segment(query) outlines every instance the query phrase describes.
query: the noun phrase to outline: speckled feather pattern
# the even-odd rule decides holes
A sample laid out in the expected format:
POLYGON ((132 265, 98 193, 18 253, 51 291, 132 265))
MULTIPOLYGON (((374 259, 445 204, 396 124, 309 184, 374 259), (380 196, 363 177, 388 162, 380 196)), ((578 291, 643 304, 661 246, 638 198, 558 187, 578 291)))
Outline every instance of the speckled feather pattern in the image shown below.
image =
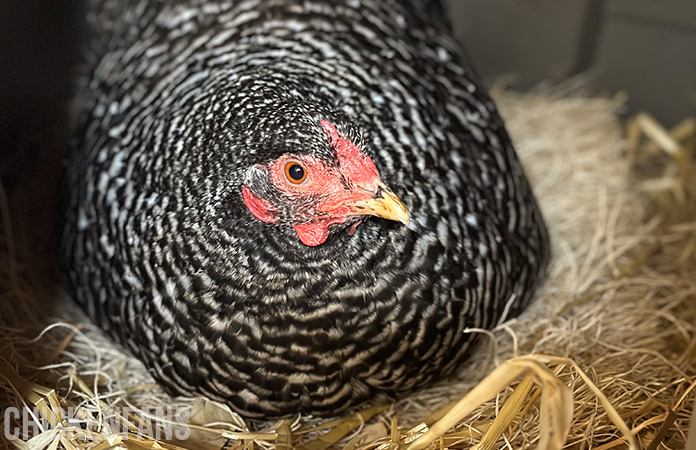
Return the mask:
POLYGON ((548 240, 543 220, 498 113, 468 65, 433 2, 384 0, 90 1, 90 70, 65 176, 65 224, 61 257, 68 291, 99 325, 141 358, 156 378, 176 394, 201 394, 224 402, 249 417, 275 417, 293 413, 336 414, 384 392, 398 396, 453 371, 469 350, 471 335, 462 332, 467 327, 490 327, 525 308, 542 277, 548 257, 548 240), (340 227, 319 247, 304 247, 291 227, 260 222, 243 205, 241 192, 248 167, 288 152, 304 152, 331 159, 331 146, 318 122, 328 120, 372 158, 384 180, 410 209, 410 226, 370 217, 351 236, 340 227))

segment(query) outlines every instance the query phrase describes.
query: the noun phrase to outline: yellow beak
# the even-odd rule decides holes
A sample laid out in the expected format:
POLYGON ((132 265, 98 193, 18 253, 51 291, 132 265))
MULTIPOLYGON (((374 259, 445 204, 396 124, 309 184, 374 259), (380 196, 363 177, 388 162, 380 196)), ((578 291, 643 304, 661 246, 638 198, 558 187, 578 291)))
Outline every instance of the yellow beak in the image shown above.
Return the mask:
POLYGON ((351 211, 357 215, 371 215, 386 219, 400 222, 407 226, 410 222, 410 215, 404 204, 385 184, 379 183, 376 191, 372 197, 367 199, 352 202, 346 205, 351 211))

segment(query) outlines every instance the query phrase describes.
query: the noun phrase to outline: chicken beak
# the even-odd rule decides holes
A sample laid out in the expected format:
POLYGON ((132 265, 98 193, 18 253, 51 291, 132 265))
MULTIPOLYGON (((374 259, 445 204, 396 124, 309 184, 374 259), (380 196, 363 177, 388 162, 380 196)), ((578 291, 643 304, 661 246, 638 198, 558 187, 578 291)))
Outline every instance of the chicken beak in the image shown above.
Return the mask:
POLYGON ((355 215, 371 215, 386 219, 400 222, 407 226, 410 222, 410 215, 404 203, 383 183, 379 183, 373 197, 352 202, 346 205, 355 215))

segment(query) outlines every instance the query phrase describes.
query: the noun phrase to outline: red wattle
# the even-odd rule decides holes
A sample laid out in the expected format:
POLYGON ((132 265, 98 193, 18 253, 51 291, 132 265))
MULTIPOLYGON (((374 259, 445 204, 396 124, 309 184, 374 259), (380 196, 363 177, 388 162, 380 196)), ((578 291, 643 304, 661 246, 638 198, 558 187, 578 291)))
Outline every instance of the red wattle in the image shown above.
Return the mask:
POLYGON ((305 245, 313 247, 323 244, 328 239, 328 227, 325 223, 319 222, 315 222, 315 223, 299 224, 293 227, 297 233, 299 240, 305 245))

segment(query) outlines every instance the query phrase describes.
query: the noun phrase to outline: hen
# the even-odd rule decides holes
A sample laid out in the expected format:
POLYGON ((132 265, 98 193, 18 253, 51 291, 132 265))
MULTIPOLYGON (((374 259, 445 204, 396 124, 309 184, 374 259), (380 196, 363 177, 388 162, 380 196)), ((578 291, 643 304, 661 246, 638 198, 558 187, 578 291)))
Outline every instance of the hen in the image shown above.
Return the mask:
POLYGON ((294 413, 335 414, 383 392, 398 396, 452 372, 467 354, 472 340, 465 327, 490 327, 526 307, 544 272, 550 250, 542 217, 497 110, 453 39, 437 0, 231 0, 201 1, 91 0, 88 5, 90 75, 84 90, 64 182, 64 226, 61 255, 67 290, 99 325, 138 356, 160 382, 179 395, 202 394, 225 402, 245 416, 270 418, 294 413))

